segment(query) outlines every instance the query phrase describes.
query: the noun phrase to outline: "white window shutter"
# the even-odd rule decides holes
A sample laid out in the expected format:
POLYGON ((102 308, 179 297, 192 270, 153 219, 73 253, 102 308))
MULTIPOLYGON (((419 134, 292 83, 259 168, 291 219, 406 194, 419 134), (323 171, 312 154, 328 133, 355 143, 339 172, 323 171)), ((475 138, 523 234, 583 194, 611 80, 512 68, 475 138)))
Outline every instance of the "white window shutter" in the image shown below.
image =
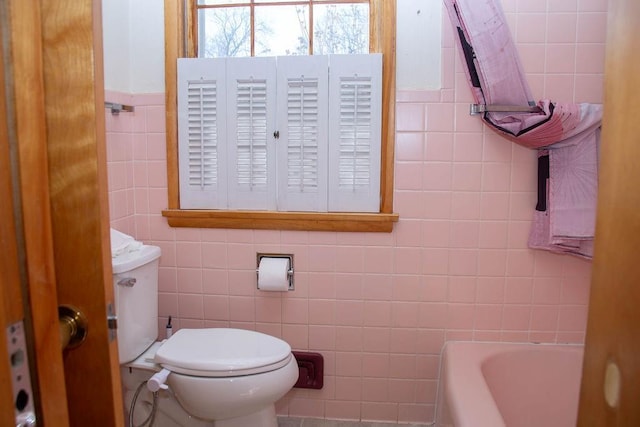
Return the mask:
POLYGON ((330 55, 329 98, 329 188, 329 212, 379 212, 380 202, 381 111, 382 93, 382 54, 364 54, 362 55, 330 55))
POLYGON ((224 84, 225 78, 225 59, 185 59, 178 59, 177 69, 178 103, 179 174, 180 188, 180 209, 225 209, 227 204, 225 150, 224 138, 226 125, 225 108, 226 97, 224 84))
POLYGON ((276 210, 276 195, 275 168, 276 164, 274 134, 275 130, 276 90, 276 65, 275 58, 259 57, 227 58, 227 104, 228 124, 227 133, 229 181, 228 190, 228 203, 230 209, 269 210, 276 210))
POLYGON ((328 56, 296 56, 278 57, 278 119, 277 128, 280 136, 276 141, 278 153, 278 211, 327 211, 327 197, 328 91, 328 56))

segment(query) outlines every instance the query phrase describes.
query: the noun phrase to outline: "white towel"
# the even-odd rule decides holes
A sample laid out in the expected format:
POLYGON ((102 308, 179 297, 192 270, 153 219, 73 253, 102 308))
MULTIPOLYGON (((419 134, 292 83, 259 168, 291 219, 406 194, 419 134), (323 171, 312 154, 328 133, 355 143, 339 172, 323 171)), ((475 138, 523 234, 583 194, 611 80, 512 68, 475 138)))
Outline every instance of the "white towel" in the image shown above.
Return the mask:
POLYGON ((132 237, 112 228, 110 230, 111 242, 111 246, 112 258, 114 258, 125 253, 127 253, 139 250, 143 244, 132 237))

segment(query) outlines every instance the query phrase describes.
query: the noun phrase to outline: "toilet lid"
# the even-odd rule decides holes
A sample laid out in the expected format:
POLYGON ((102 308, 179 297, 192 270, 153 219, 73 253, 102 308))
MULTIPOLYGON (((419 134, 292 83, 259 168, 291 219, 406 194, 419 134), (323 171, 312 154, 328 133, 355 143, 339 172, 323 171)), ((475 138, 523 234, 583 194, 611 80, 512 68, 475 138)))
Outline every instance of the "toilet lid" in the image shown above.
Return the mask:
POLYGON ((154 358, 155 362, 174 372, 197 376, 212 377, 221 377, 247 375, 271 371, 279 368, 287 364, 291 357, 291 347, 284 341, 275 337, 254 331, 228 328, 206 328, 204 329, 180 329, 161 345, 154 358))

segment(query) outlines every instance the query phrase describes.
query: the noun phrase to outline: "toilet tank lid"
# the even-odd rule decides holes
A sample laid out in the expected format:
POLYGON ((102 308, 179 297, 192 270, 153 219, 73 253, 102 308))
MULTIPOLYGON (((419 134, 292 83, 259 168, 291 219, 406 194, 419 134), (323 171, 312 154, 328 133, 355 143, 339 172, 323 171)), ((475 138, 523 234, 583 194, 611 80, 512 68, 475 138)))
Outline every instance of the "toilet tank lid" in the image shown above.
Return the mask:
POLYGON ((112 263, 113 273, 116 274, 127 272, 146 264, 159 258, 161 254, 160 247, 148 245, 143 245, 137 250, 123 253, 116 257, 112 258, 112 263))
POLYGON ((205 328, 201 329, 181 329, 174 333, 158 350, 155 356, 155 362, 161 364, 184 370, 188 370, 215 373, 236 373, 277 364, 290 357, 291 351, 290 345, 281 339, 255 331, 229 328, 205 328))

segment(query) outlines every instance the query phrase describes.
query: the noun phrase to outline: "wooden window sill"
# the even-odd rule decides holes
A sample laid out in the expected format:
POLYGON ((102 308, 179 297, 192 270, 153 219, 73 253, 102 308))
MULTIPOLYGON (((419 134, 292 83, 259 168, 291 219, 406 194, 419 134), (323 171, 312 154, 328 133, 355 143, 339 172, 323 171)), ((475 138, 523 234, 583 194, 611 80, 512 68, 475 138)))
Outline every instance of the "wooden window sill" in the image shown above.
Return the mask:
POLYGON ((327 213, 303 212, 240 211, 195 210, 166 209, 162 211, 162 215, 168 219, 169 226, 174 227, 256 229, 315 231, 379 232, 392 232, 394 223, 398 221, 399 215, 395 213, 327 213))

